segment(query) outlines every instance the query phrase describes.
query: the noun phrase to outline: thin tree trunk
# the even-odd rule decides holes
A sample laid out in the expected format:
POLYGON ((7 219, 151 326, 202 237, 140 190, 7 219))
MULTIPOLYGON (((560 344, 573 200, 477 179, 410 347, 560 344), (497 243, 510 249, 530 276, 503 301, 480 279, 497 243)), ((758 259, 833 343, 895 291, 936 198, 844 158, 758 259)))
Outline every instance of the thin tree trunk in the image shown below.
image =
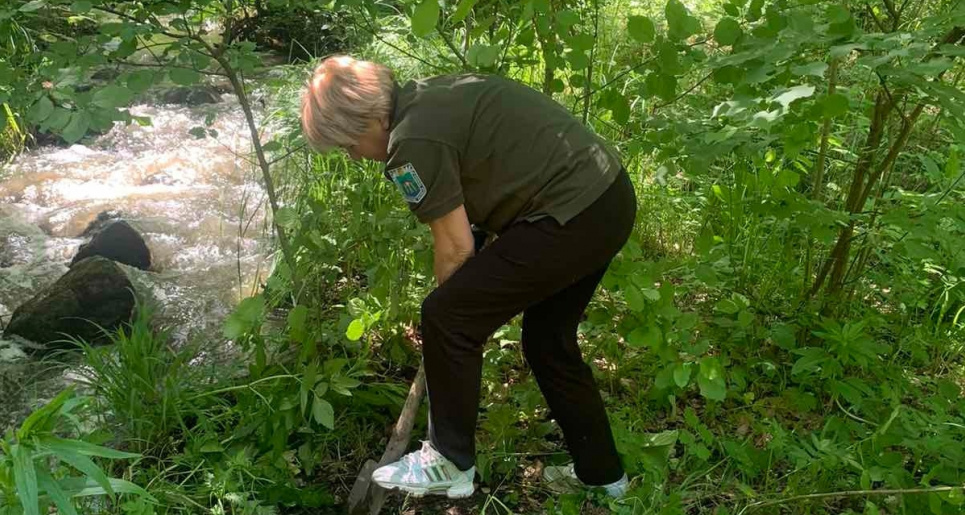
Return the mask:
POLYGON ((284 229, 278 224, 274 217, 280 208, 270 170, 270 165, 267 161, 250 104, 244 86, 239 78, 237 73, 222 54, 214 52, 211 48, 214 57, 224 70, 237 96, 244 114, 260 169, 272 212, 272 225, 279 240, 283 256, 288 267, 293 286, 293 293, 296 299, 301 292, 300 283, 298 279, 296 266, 292 249, 284 229))
MULTIPOLYGON (((598 0, 594 0, 594 43, 591 49, 586 74, 586 84, 584 90, 588 94, 592 90, 593 66, 597 44, 599 20, 599 7, 598 0)), ((582 118, 583 125, 586 125, 588 121, 591 95, 585 94, 582 118)))
MULTIPOLYGON (((863 193, 865 177, 872 165, 883 136, 888 114, 893 107, 882 87, 877 93, 875 106, 873 111, 871 124, 866 141, 856 166, 846 202, 846 210, 850 215, 858 211, 855 205, 858 197, 863 193)), ((855 221, 851 220, 840 232, 837 242, 826 259, 809 292, 809 296, 816 294, 822 287, 829 273, 841 262, 847 259, 854 230, 855 221)))
MULTIPOLYGON (((820 201, 823 188, 826 158, 829 144, 829 137, 831 128, 833 123, 831 117, 826 117, 823 123, 821 138, 820 148, 815 167, 812 194, 812 199, 820 201)), ((828 90, 826 95, 830 96, 836 93, 836 86, 838 63, 838 59, 832 59, 830 64, 828 90)))

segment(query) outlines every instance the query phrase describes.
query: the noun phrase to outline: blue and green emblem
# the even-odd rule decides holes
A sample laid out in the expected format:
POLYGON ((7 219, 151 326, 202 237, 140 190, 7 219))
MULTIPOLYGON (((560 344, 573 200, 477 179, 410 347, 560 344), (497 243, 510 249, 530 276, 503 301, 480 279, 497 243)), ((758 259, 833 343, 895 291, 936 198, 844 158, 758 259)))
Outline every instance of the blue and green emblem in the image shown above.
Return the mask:
POLYGON ((387 174, 392 182, 394 182, 402 194, 404 199, 409 203, 418 203, 425 197, 427 190, 425 186, 412 164, 407 164, 388 171, 387 174))

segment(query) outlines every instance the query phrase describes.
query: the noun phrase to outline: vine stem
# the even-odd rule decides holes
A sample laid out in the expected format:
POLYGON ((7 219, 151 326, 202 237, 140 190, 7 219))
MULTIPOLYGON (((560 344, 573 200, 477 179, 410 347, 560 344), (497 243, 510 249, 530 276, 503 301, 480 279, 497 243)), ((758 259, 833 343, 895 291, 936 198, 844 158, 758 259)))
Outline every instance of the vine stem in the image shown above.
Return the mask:
POLYGON ((838 492, 828 492, 813 494, 796 495, 780 499, 776 499, 769 501, 762 501, 747 505, 737 515, 742 515, 748 510, 762 508, 766 506, 774 506, 780 504, 786 504, 790 502, 812 499, 826 499, 832 497, 854 497, 864 495, 904 495, 927 494, 942 492, 948 492, 965 489, 960 486, 934 486, 930 488, 885 488, 878 490, 846 490, 838 492))
POLYGON ((286 374, 282 375, 278 375, 262 378, 246 384, 223 388, 207 392, 201 393, 190 398, 189 400, 194 400, 239 390, 250 389, 255 385, 264 382, 281 379, 299 378, 299 376, 290 374, 286 374))
POLYGON ((762 501, 748 505, 741 510, 737 515, 742 515, 749 510, 756 510, 763 507, 789 503, 802 500, 806 500, 839 497, 847 497, 871 495, 903 495, 948 492, 958 490, 963 490, 963 486, 941 486, 937 487, 906 489, 852 490, 799 495, 768 501, 762 501))

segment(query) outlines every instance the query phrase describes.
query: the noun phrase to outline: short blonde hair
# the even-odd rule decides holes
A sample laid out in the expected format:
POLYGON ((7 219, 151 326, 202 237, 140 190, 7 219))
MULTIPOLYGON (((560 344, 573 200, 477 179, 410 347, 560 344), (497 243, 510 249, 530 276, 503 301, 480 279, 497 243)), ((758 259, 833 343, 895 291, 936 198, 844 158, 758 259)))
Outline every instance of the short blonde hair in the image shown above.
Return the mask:
POLYGON ((338 146, 346 147, 354 145, 371 120, 389 116, 392 105, 393 90, 395 83, 392 71, 380 64, 355 59, 349 56, 340 55, 326 58, 316 67, 302 95, 301 104, 301 124, 308 143, 315 149, 322 152, 338 146))

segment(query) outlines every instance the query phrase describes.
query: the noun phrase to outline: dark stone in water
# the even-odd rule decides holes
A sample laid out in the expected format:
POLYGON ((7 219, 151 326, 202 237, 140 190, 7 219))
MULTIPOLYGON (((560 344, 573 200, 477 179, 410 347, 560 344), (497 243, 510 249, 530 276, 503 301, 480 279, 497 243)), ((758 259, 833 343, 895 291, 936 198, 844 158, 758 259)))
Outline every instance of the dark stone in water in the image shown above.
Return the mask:
POLYGON ((64 341, 68 336, 85 340, 90 343, 104 343, 106 336, 100 328, 109 331, 130 320, 135 304, 133 285, 119 265, 104 257, 94 256, 77 263, 61 278, 15 310, 11 319, 4 332, 4 338, 17 335, 43 345, 45 351, 73 347, 69 342, 64 341))
POLYGON ((93 221, 91 221, 82 233, 78 237, 83 238, 87 238, 95 235, 112 222, 123 218, 123 214, 119 211, 115 210, 107 210, 99 213, 93 221))
POLYGON ((120 76, 120 72, 117 68, 110 67, 106 68, 102 68, 98 70, 91 75, 91 79, 97 81, 112 81, 120 76))
POLYGON ((165 104, 174 104, 192 106, 217 103, 221 102, 221 96, 217 89, 210 86, 192 86, 190 87, 178 87, 164 92, 161 97, 161 102, 165 104))
MULTIPOLYGON (((87 243, 81 246, 71 262, 71 267, 85 258, 92 256, 102 256, 120 263, 145 270, 151 269, 151 254, 141 235, 124 220, 115 220, 104 225, 94 233, 92 239, 87 243)), ((91 230, 90 225, 84 234, 91 230)))

